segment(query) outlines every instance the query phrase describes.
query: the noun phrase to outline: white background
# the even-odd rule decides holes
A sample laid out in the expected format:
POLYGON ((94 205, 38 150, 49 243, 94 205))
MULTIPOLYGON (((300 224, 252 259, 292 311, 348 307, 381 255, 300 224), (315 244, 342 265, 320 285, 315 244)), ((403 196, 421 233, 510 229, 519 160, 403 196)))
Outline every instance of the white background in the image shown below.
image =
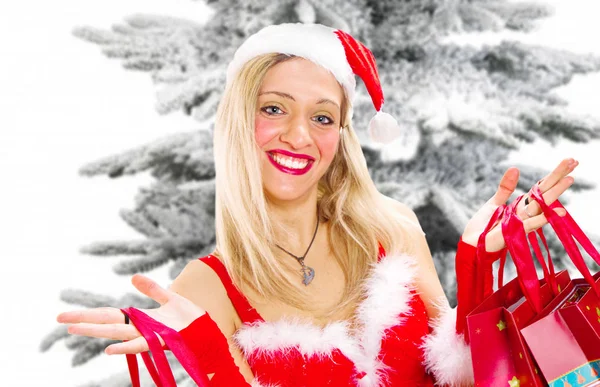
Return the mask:
MULTIPOLYGON (((85 178, 78 176, 77 171, 84 163, 135 147, 171 133, 196 129, 196 123, 179 113, 161 117, 154 112, 154 88, 148 74, 125 71, 118 61, 105 58, 98 47, 71 36, 71 28, 80 25, 108 28, 126 16, 138 12, 180 16, 200 21, 210 17, 210 12, 202 3, 183 0, 111 0, 95 1, 56 0, 51 2, 9 1, 10 9, 0 10, 0 112, 3 123, 0 127, 0 203, 1 207, 0 326, 0 368, 5 386, 74 386, 125 369, 125 358, 102 356, 74 370, 70 365, 71 354, 61 341, 45 354, 38 351, 40 340, 56 326, 55 315, 72 307, 59 301, 59 291, 70 287, 117 296, 133 289, 128 278, 112 274, 111 267, 119 258, 100 258, 78 254, 79 247, 94 241, 134 239, 141 238, 119 219, 118 209, 134 207, 133 199, 139 187, 152 181, 147 174, 111 180, 105 177, 85 178)), ((557 15, 542 22, 533 34, 484 34, 455 38, 464 43, 496 42, 506 36, 530 42, 582 52, 595 52, 600 55, 598 14, 600 5, 597 0, 553 0, 557 15)), ((563 157, 573 156, 582 163, 574 175, 600 183, 598 172, 600 142, 584 145, 560 144, 556 149, 542 143, 524 146, 512 160, 533 163, 550 169, 563 157)), ((600 74, 578 76, 559 93, 569 99, 573 110, 592 114, 597 108, 600 74)), ((593 202, 599 190, 576 195, 568 209, 586 230, 597 232, 595 226, 600 210, 593 202)), ((164 269, 149 273, 165 287, 169 283, 164 269)))

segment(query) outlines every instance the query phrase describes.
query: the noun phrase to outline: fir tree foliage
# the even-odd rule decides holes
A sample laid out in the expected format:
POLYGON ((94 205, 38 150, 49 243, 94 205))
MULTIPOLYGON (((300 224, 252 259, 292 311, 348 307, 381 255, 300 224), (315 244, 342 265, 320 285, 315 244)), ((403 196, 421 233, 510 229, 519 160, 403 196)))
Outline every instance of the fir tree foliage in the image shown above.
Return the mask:
MULTIPOLYGON (((354 107, 354 127, 361 140, 371 175, 382 193, 405 203, 417 212, 425 231, 442 282, 450 300, 454 300, 454 248, 467 220, 495 191, 510 151, 535 140, 587 142, 600 136, 599 121, 571 113, 566 103, 552 91, 570 81, 574 74, 600 71, 600 58, 510 41, 491 46, 473 47, 443 42, 449 34, 509 30, 527 32, 553 11, 545 4, 494 0, 306 0, 208 0, 215 13, 206 24, 160 15, 136 14, 107 30, 90 27, 76 27, 73 35, 99 46, 107 57, 120 60, 126 69, 148 72, 157 88, 156 111, 165 114, 182 111, 205 125, 210 124, 223 91, 227 64, 242 41, 267 25, 290 22, 321 23, 347 31, 371 48, 376 58, 385 96, 385 110, 394 116, 409 135, 408 140, 384 146, 370 143, 366 131, 368 120, 376 113, 361 81, 354 107)), ((214 169, 211 129, 178 133, 83 166, 79 173, 84 176, 108 175, 112 178, 149 171, 155 179, 154 183, 139 190, 135 208, 121 211, 121 218, 144 237, 140 240, 96 242, 82 248, 83 253, 99 256, 130 255, 112 268, 119 275, 129 275, 169 264, 173 279, 186 263, 214 249, 214 169)), ((120 301, 69 289, 61 297, 65 302, 93 307, 101 305, 145 307, 146 301, 127 295, 120 301)), ((80 364, 101 353, 106 341, 68 337, 67 344, 75 352, 73 364, 80 364)), ((519 190, 526 190, 547 172, 522 165, 519 190)), ((89 384, 95 386, 127 386, 128 377, 125 373, 89 384)), ((68 335, 60 328, 43 340, 42 351, 68 335)), ((590 183, 579 181, 571 190, 591 188, 590 183)), ((559 254, 553 254, 559 268, 564 266, 559 254)), ((550 237, 550 244, 557 250, 557 244, 550 237)))

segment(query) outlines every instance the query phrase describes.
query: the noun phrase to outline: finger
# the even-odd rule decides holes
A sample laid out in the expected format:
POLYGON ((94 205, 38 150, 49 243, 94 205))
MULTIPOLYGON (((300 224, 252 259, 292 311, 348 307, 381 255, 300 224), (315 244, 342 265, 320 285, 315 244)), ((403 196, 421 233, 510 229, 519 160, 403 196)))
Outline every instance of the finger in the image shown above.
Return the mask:
MULTIPOLYGON (((141 336, 127 342, 119 343, 112 344, 105 348, 105 353, 109 355, 126 354, 136 354, 148 351, 149 349, 147 342, 143 336, 141 336)), ((165 344, 159 336, 159 340, 161 341, 161 345, 165 344)))
MULTIPOLYGON (((561 180, 543 194, 542 197, 545 203, 549 205, 556 201, 574 182, 574 178, 570 176, 562 177, 561 180)), ((541 208, 539 204, 534 200, 530 200, 526 211, 531 215, 537 215, 541 213, 541 208)), ((522 215, 520 216, 522 220, 530 217, 525 213, 525 206, 523 206, 522 215)))
POLYGON ((536 230, 542 227, 546 224, 548 223, 547 219, 544 214, 540 214, 538 215, 530 218, 523 221, 523 226, 526 233, 528 233, 536 230))
MULTIPOLYGON (((485 248, 487 252, 497 252, 506 246, 501 226, 497 225, 486 235, 485 248)), ((548 223, 548 222, 544 214, 541 214, 527 219, 523 221, 523 227, 526 233, 534 231, 548 223)), ((558 208, 553 210, 561 217, 566 214, 566 210, 562 208, 558 208)))
POLYGON ((498 225, 491 230, 490 230, 486 236, 485 243, 485 250, 488 252, 496 252, 500 250, 505 247, 505 244, 502 233, 502 229, 500 225, 498 225))
POLYGON ((123 324, 99 324, 80 323, 69 326, 68 333, 76 335, 86 336, 100 338, 106 338, 116 340, 133 340, 141 335, 135 326, 123 324))
POLYGON ((139 274, 135 274, 131 280, 132 284, 142 293, 156 301, 161 305, 167 303, 171 297, 171 292, 161 287, 159 284, 147 277, 139 274))
POLYGON ((500 206, 506 203, 516 188, 518 182, 519 176, 519 170, 514 167, 510 167, 504 174, 499 184, 497 191, 491 199, 492 203, 497 206, 500 206))
POLYGON ((555 169, 542 179, 539 185, 540 190, 544 193, 550 189, 556 184, 563 178, 573 171, 577 166, 579 162, 572 158, 568 158, 561 161, 555 169))
POLYGON ((119 309, 110 307, 100 307, 98 308, 75 311, 63 312, 57 316, 57 322, 62 323, 84 323, 107 324, 111 324, 124 323, 125 321, 123 313, 119 309))
MULTIPOLYGON (((548 221, 544 214, 540 214, 523 221, 523 226, 526 233, 534 231, 544 226, 548 221)), ((558 214, 558 215, 562 217, 566 214, 566 210, 562 208, 557 208, 553 210, 558 214)))

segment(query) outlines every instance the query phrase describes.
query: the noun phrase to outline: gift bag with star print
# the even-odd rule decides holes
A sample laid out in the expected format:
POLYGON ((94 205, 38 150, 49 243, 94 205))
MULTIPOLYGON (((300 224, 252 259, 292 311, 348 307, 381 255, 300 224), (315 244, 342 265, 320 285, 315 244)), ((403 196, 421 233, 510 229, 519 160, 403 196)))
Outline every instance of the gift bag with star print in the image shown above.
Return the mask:
POLYGON ((592 276, 586 266, 581 253, 575 241, 600 265, 600 255, 589 239, 573 219, 567 211, 565 217, 559 217, 552 209, 561 206, 558 201, 548 206, 541 199, 538 191, 534 197, 541 205, 543 211, 564 247, 569 257, 584 277, 572 280, 560 295, 547 306, 547 311, 521 332, 540 370, 551 387, 569 387, 600 386, 600 272, 592 276))
POLYGON ((475 386, 514 386, 521 387, 546 386, 547 384, 521 334, 522 329, 550 313, 549 305, 556 299, 561 299, 571 280, 567 271, 555 273, 547 242, 541 229, 526 236, 521 219, 516 214, 516 208, 522 196, 507 208, 501 220, 503 233, 510 256, 517 270, 517 277, 505 285, 501 284, 504 261, 502 257, 498 279, 498 289, 495 293, 486 288, 491 286, 484 273, 491 272, 491 263, 477 259, 478 279, 484 282, 484 295, 490 294, 467 316, 467 322, 475 381, 475 386), (539 279, 531 252, 530 244, 544 274, 544 279, 539 279), (546 249, 547 264, 539 246, 538 236, 546 249))
MULTIPOLYGON (((467 320, 475 381, 475 386, 490 387, 498 386, 535 387, 547 385, 543 377, 539 372, 532 356, 521 334, 521 330, 537 318, 542 311, 538 313, 526 299, 517 277, 495 292, 468 315, 467 320)), ((545 306, 551 303, 556 297, 553 292, 551 286, 546 280, 542 280, 540 287, 541 303, 545 306)), ((566 271, 560 271, 555 277, 557 286, 561 291, 566 288, 571 281, 569 275, 566 271)))
MULTIPOLYGON (((521 332, 540 370, 551 387, 569 387, 600 386, 600 298, 588 283, 583 279, 574 279, 570 284, 563 299, 555 305, 551 313, 525 328, 521 332)), ((600 288, 600 272, 596 283, 600 288)))

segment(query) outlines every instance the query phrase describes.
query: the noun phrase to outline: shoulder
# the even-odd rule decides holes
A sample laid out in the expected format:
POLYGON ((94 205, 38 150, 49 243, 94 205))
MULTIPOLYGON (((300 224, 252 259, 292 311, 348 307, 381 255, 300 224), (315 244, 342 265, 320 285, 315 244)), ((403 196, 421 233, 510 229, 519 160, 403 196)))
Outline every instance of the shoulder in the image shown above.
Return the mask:
POLYGON ((439 312, 439 304, 447 301, 436 270, 432 255, 423 231, 420 225, 417 217, 414 211, 406 205, 394 199, 382 195, 382 199, 386 201, 391 209, 395 210, 399 215, 404 217, 415 224, 414 232, 411 232, 413 250, 411 255, 414 259, 418 270, 417 278, 415 280, 416 290, 420 297, 424 302, 430 318, 436 318, 439 312))
POLYGON ((199 259, 194 259, 186 265, 182 271, 173 282, 169 289, 182 296, 188 299, 201 308, 207 311, 211 317, 217 324, 223 333, 228 337, 232 335, 236 328, 236 321, 237 315, 229 298, 226 290, 219 277, 212 268, 199 259))
POLYGON ((380 196, 383 203, 385 203, 390 209, 395 210, 397 214, 409 221, 415 226, 415 231, 419 234, 424 234, 419 222, 417 216, 413 210, 405 204, 392 198, 386 196, 382 194, 380 196))

